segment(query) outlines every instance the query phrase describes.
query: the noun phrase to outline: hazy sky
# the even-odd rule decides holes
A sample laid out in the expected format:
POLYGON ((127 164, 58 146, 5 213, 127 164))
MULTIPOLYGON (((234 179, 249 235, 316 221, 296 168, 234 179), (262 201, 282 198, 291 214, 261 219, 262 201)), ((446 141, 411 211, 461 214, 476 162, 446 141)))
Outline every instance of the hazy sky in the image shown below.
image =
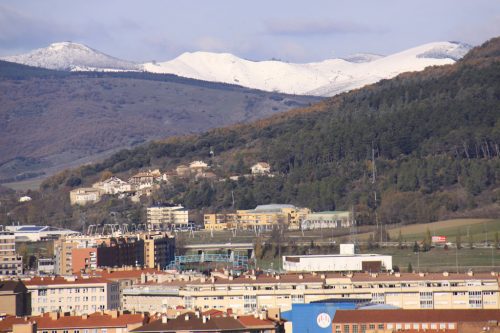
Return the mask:
POLYGON ((71 41, 83 43, 113 56, 136 61, 167 60, 186 52, 199 50, 232 53, 251 60, 262 60, 276 58, 288 61, 303 62, 343 56, 358 52, 388 54, 428 42, 456 40, 476 45, 492 37, 500 35, 500 0, 347 0, 303 1, 285 0, 281 1, 198 0, 141 0, 1 0, 0 5, 0 56, 21 53, 59 41, 71 41))

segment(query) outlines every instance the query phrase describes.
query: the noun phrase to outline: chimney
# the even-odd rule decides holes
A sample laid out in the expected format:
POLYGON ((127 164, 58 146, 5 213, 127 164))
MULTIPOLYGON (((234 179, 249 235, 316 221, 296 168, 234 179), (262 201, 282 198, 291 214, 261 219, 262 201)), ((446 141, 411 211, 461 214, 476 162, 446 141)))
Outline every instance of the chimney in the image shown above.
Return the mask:
POLYGON ((84 320, 88 319, 88 314, 86 313, 82 315, 82 319, 84 320))
POLYGON ((301 280, 305 277, 301 274, 299 274, 298 278, 301 280))
POLYGON ((162 315, 161 320, 162 320, 162 324, 167 324, 168 320, 168 317, 166 315, 162 315))
POLYGON ((56 320, 60 318, 60 312, 51 312, 50 311, 49 316, 51 320, 56 320))
POLYGON ((280 280, 280 275, 276 275, 275 279, 278 280, 280 280))
POLYGON ((119 315, 118 310, 113 310, 111 311, 110 312, 111 318, 115 319, 119 317, 119 315))
POLYGON ((231 316, 233 313, 233 312, 232 308, 227 308, 227 312, 226 310, 227 314, 227 315, 231 316))
POLYGON ((448 275, 449 277, 449 273, 446 271, 444 271, 443 274, 443 276, 447 277, 448 275))
POLYGON ((184 321, 189 321, 189 319, 190 319, 188 314, 186 314, 184 318, 186 320, 184 321))
POLYGON ((207 317, 204 315, 203 314, 202 321, 204 325, 207 321, 207 317))
POLYGON ((473 271, 468 271, 467 274, 469 276, 473 276, 474 275, 473 271))

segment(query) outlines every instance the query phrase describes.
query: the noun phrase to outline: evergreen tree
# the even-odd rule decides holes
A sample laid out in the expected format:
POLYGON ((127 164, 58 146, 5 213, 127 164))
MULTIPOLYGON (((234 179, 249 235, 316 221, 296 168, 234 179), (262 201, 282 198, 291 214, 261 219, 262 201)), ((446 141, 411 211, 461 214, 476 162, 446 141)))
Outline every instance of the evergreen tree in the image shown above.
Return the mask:
POLYGON ((413 271, 413 268, 411 262, 408 263, 407 271, 410 273, 414 272, 413 271))

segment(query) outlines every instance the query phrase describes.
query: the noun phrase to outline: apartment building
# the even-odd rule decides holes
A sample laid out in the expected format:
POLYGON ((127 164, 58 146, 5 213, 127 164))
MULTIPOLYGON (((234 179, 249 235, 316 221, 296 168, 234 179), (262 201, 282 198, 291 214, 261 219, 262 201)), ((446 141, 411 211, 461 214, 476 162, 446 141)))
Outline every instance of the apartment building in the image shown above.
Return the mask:
POLYGON ((72 315, 68 313, 52 312, 36 316, 22 317, 8 316, 0 320, 0 332, 5 333, 70 333, 68 332, 77 333, 126 333, 149 322, 149 317, 143 314, 138 314, 126 313, 115 310, 113 311, 97 312, 92 314, 72 315))
POLYGON ((159 230, 169 227, 187 226, 189 222, 189 212, 184 207, 180 206, 166 207, 151 207, 147 208, 147 224, 149 230, 159 230))
POLYGON ((22 257, 17 254, 15 246, 15 234, 10 231, 0 231, 0 276, 12 276, 21 275, 23 272, 22 257))
POLYGON ((461 332, 460 327, 462 323, 482 323, 482 327, 488 327, 489 322, 498 322, 500 319, 500 310, 485 309, 467 310, 463 309, 445 310, 401 310, 394 309, 390 310, 337 310, 331 324, 331 333, 349 333, 384 332, 405 332, 403 331, 416 332, 421 331, 430 333, 445 332, 461 332))
POLYGON ((139 236, 143 242, 144 250, 144 267, 151 268, 159 268, 164 269, 174 260, 175 256, 175 237, 172 236, 165 232, 151 232, 147 233, 141 234, 139 236))
MULTIPOLYGON (((230 307, 237 313, 250 313, 261 308, 280 308, 284 311, 290 310, 293 304, 308 303, 327 300, 344 301, 370 300, 375 303, 393 305, 405 309, 500 309, 500 292, 497 274, 488 273, 476 274, 412 274, 368 274, 364 273, 344 275, 340 274, 312 274, 284 274, 280 275, 260 274, 249 274, 236 277, 226 274, 220 274, 197 281, 190 281, 178 287, 178 297, 182 300, 183 306, 189 309, 199 308, 225 310, 230 307)), ((131 303, 133 295, 126 296, 131 303)), ((168 284, 164 284, 164 288, 169 288, 168 284)), ((140 297, 147 297, 146 292, 140 297)))
POLYGON ((269 230, 276 226, 284 226, 290 229, 299 229, 301 221, 311 212, 308 208, 299 208, 292 205, 284 204, 271 204, 267 205, 260 205, 251 210, 239 210, 235 213, 221 214, 204 214, 204 221, 205 229, 210 230, 224 230, 234 228, 248 230, 269 230))
POLYGON ((91 313, 102 310, 109 310, 118 309, 120 305, 119 288, 119 283, 102 278, 69 276, 67 277, 36 277, 24 280, 23 281, 27 288, 31 293, 31 311, 32 315, 36 315, 52 311, 84 313, 91 313))

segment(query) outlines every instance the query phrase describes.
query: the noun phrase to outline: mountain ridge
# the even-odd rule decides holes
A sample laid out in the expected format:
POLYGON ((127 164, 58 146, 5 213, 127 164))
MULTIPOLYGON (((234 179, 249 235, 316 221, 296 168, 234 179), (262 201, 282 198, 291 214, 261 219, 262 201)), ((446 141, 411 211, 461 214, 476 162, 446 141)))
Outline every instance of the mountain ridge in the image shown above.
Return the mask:
POLYGON ((438 42, 425 44, 386 56, 363 53, 354 54, 343 58, 326 59, 322 61, 309 63, 289 63, 277 60, 259 61, 246 60, 229 53, 217 53, 202 51, 186 52, 173 59, 168 61, 137 64, 111 57, 81 44, 65 42, 52 44, 46 48, 38 49, 23 55, 0 58, 9 61, 53 69, 79 71, 143 71, 155 73, 171 74, 200 80, 240 85, 249 88, 282 93, 321 96, 331 96, 377 82, 382 79, 391 78, 403 72, 421 70, 428 66, 451 64, 462 57, 472 46, 457 42, 438 42))

